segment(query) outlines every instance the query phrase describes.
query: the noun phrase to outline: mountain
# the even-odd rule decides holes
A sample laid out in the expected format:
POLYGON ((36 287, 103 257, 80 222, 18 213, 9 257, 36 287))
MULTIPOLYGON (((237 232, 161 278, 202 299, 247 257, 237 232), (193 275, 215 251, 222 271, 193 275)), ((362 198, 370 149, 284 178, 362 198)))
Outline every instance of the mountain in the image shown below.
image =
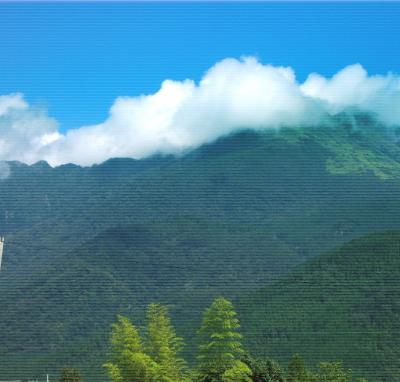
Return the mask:
MULTIPOLYGON (((3 365, 2 373, 12 376, 15 369, 22 370, 18 361, 21 356, 32 359, 36 353, 52 355, 57 353, 71 362, 71 354, 76 354, 77 359, 97 350, 102 357, 110 326, 118 312, 135 318, 135 323, 142 324, 144 306, 155 300, 168 304, 181 334, 189 337, 200 318, 201 312, 209 302, 210 297, 222 293, 233 296, 241 294, 272 271, 282 275, 293 263, 294 253, 267 232, 254 228, 248 228, 239 232, 236 226, 210 224, 204 221, 179 218, 172 224, 127 225, 110 228, 86 242, 76 249, 56 258, 47 265, 24 280, 3 287, 0 302, 3 308, 0 313, 1 351, 7 355, 13 354, 15 358, 3 365), (237 279, 239 268, 254 280, 250 283, 244 278, 237 279), (243 257, 243 246, 248 246, 248 252, 243 257), (254 246, 255 239, 259 243, 254 246)), ((49 366, 49 361, 46 357, 43 361, 35 361, 35 374, 49 366)), ((99 373, 101 364, 98 360, 97 368, 99 373)))
POLYGON ((142 160, 116 158, 92 167, 69 165, 52 168, 43 162, 30 166, 15 162, 8 163, 12 174, 0 182, 0 233, 6 236, 0 284, 0 373, 5 378, 35 378, 46 369, 52 372, 67 363, 85 364, 87 380, 96 378, 110 324, 118 313, 125 313, 141 323, 143 309, 149 301, 158 300, 168 304, 179 332, 189 339, 189 351, 194 347, 193 330, 199 324, 201 311, 219 293, 235 299, 278 280, 297 266, 344 242, 371 232, 399 228, 400 200, 400 149, 394 132, 389 133, 369 115, 341 115, 316 128, 302 127, 277 131, 246 131, 221 139, 178 157, 158 156, 142 160))
POLYGON ((372 234, 353 240, 334 250, 310 260, 280 280, 265 287, 241 300, 238 306, 248 347, 260 355, 268 355, 286 362, 292 353, 300 353, 312 364, 328 359, 342 361, 356 373, 363 375, 372 381, 399 381, 400 374, 400 231, 389 231, 381 233, 372 234))

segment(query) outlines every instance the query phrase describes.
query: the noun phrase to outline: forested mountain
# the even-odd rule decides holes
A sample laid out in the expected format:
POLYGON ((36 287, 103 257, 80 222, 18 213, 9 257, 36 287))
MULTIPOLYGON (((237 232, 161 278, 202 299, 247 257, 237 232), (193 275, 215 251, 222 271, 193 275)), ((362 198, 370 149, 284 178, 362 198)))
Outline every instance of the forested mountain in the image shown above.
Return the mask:
POLYGON ((388 231, 386 232, 367 235, 349 242, 334 250, 310 260, 277 282, 269 285, 242 299, 239 308, 245 336, 248 340, 248 347, 260 355, 268 355, 285 361, 291 352, 298 352, 311 362, 321 361, 325 359, 339 359, 354 370, 362 374, 372 381, 397 381, 400 377, 400 287, 400 231, 388 231))
MULTIPOLYGON (((243 324, 252 339, 259 314, 264 314, 264 296, 270 285, 286 287, 287 279, 278 280, 297 266, 344 242, 371 232, 400 228, 400 150, 393 133, 389 133, 369 115, 341 115, 317 128, 282 129, 276 132, 243 132, 220 140, 178 157, 155 157, 143 160, 112 159, 102 164, 85 168, 69 165, 52 168, 43 162, 30 166, 15 162, 9 163, 11 175, 0 182, 0 233, 6 237, 0 280, 0 367, 3 377, 34 377, 45 368, 58 368, 61 363, 80 362, 103 352, 110 324, 118 313, 140 318, 143 307, 153 300, 168 304, 179 334, 187 337, 198 324, 199 313, 219 294, 239 301, 266 286, 252 298, 253 314, 241 308, 249 318, 243 324)), ((294 352, 289 341, 272 351, 273 341, 266 341, 262 335, 259 342, 250 340, 258 353, 269 352, 283 359, 294 352)), ((337 344, 332 347, 331 359, 343 357, 337 344)), ((393 376, 395 372, 386 370, 383 360, 378 362, 384 375, 393 376)), ((365 366, 349 357, 349 365, 361 369, 365 366)), ((346 312, 347 304, 338 302, 338 314, 346 312)), ((347 272, 358 272, 356 261, 347 272)), ((369 348, 366 358, 379 354, 369 348)), ((392 346, 384 342, 382 353, 392 346)), ((189 353, 194 341, 189 340, 189 353)))

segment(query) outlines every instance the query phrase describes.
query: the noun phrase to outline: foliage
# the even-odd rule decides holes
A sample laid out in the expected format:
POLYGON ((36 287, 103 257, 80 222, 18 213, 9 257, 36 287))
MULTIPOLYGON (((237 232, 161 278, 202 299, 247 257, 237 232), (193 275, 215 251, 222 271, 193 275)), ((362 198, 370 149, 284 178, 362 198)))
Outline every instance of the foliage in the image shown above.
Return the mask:
POLYGON ((253 380, 250 378, 251 372, 251 371, 249 367, 243 362, 239 360, 235 360, 230 368, 226 369, 223 373, 221 378, 222 382, 250 382, 253 380))
POLYGON ((169 318, 167 308, 160 304, 151 303, 147 309, 147 344, 146 348, 149 355, 157 364, 158 368, 158 382, 179 381, 184 380, 184 375, 186 364, 184 360, 179 357, 179 353, 182 349, 183 343, 181 338, 177 336, 169 318))
POLYGON ((145 354, 138 331, 128 318, 119 316, 118 321, 112 325, 111 344, 111 361, 103 365, 108 370, 109 376, 113 382, 156 382, 158 374, 158 366, 149 356, 145 354))
POLYGON ((78 369, 67 367, 60 369, 60 375, 59 382, 82 382, 82 378, 80 373, 78 369))
POLYGON ((231 302, 221 297, 213 301, 210 307, 206 309, 203 315, 202 324, 199 333, 198 372, 203 380, 217 381, 233 379, 246 376, 250 371, 247 366, 239 360, 244 351, 240 341, 242 337, 238 330, 240 326, 236 313, 231 302))
MULTIPOLYGON (((187 367, 184 360, 177 355, 182 349, 182 339, 176 336, 175 331, 171 324, 166 307, 160 304, 152 303, 147 308, 146 353, 144 351, 138 331, 126 317, 119 316, 117 323, 112 324, 111 345, 111 361, 104 365, 108 371, 110 379, 114 382, 220 382, 353 382, 352 373, 342 367, 340 362, 319 362, 317 373, 307 370, 305 363, 298 353, 293 356, 288 366, 285 379, 285 373, 278 363, 272 360, 255 358, 243 351, 240 341, 241 337, 237 331, 240 326, 231 302, 221 297, 215 300, 210 307, 205 310, 201 327, 199 332, 203 336, 199 347, 198 364, 197 369, 190 371, 187 367)), ((71 379, 65 378, 65 382, 81 382, 71 379)), ((364 379, 357 379, 356 382, 368 382, 364 379)))
POLYGON ((133 353, 142 352, 142 345, 140 336, 138 331, 134 325, 130 321, 127 317, 119 316, 117 323, 112 324, 111 342, 113 355, 117 358, 125 351, 129 351, 133 353))
POLYGON ((358 238, 334 250, 317 257, 300 266, 289 275, 251 295, 246 295, 237 305, 243 324, 242 331, 246 339, 245 345, 257 355, 268 355, 286 363, 290 352, 297 352, 303 355, 308 363, 317 363, 329 359, 342 360, 345 366, 351 368, 355 376, 362 375, 374 381, 395 381, 399 379, 399 360, 400 338, 394 334, 398 332, 400 319, 400 291, 398 287, 400 276, 400 259, 399 255, 400 231, 388 231, 358 238))
POLYGON ((287 382, 308 382, 310 374, 310 373, 307 369, 304 361, 299 354, 294 354, 292 357, 288 366, 287 378, 287 382))
POLYGON ((351 371, 343 369, 341 363, 321 362, 318 367, 319 369, 318 375, 317 373, 316 379, 320 382, 352 382, 351 371))
POLYGON ((254 382, 285 382, 284 372, 278 363, 272 360, 268 359, 253 358, 248 353, 241 359, 248 366, 251 371, 250 379, 254 382))

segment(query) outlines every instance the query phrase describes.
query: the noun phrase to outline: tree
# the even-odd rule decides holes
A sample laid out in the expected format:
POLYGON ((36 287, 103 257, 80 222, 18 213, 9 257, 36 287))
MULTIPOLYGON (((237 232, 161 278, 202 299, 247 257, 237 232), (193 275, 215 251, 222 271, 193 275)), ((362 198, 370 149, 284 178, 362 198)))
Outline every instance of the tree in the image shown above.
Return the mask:
POLYGON ((179 353, 182 349, 183 345, 183 339, 177 336, 169 317, 167 308, 160 304, 153 303, 148 306, 147 313, 147 330, 146 349, 149 355, 158 365, 158 381, 183 381, 186 367, 185 361, 179 357, 179 353))
POLYGON ((250 380, 243 375, 250 375, 250 369, 239 359, 243 354, 243 349, 241 343, 242 337, 238 331, 240 327, 239 321, 233 308, 232 303, 221 297, 215 300, 210 307, 205 310, 199 334, 200 339, 198 359, 198 379, 202 381, 227 381, 231 378, 237 378, 238 374, 242 373, 240 381, 250 380))
POLYGON ((278 363, 274 361, 267 359, 265 360, 251 357, 250 355, 246 354, 241 360, 248 366, 251 371, 250 379, 254 382, 285 382, 284 372, 278 363))
POLYGON ((65 367, 60 370, 60 377, 59 382, 82 382, 82 378, 80 374, 79 370, 78 370, 74 368, 65 367))
POLYGON ((299 354, 294 354, 288 366, 287 381, 288 382, 309 382, 310 378, 310 373, 307 369, 306 365, 304 361, 299 354))
POLYGON ((118 320, 117 323, 112 324, 111 340, 112 351, 114 355, 119 356, 122 352, 127 350, 135 353, 143 350, 140 336, 138 331, 128 318, 123 316, 118 316, 118 320))
POLYGON ((233 361, 233 365, 229 368, 222 374, 222 378, 221 378, 223 382, 252 382, 251 378, 249 376, 251 375, 251 371, 250 369, 245 363, 238 360, 233 361))
POLYGON ((352 380, 351 371, 343 369, 341 363, 337 362, 323 362, 318 365, 319 371, 317 378, 318 382, 351 382, 352 380))
POLYGON ((113 382, 157 382, 158 365, 147 355, 144 352, 140 336, 138 331, 134 325, 130 322, 128 318, 122 316, 118 316, 118 321, 112 325, 110 362, 103 365, 108 371, 109 375, 113 382))

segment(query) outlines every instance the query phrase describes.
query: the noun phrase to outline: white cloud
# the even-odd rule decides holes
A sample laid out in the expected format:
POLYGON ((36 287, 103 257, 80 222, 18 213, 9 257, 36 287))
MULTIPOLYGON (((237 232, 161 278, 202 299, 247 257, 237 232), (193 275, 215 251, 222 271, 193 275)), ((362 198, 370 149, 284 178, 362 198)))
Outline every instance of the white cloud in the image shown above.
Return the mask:
POLYGON ((329 79, 312 73, 302 85, 298 83, 292 68, 263 65, 252 57, 239 60, 226 59, 218 63, 209 70, 198 84, 190 80, 182 81, 164 80, 159 91, 154 94, 136 97, 121 97, 116 99, 110 110, 109 117, 101 124, 83 127, 60 134, 55 120, 47 116, 43 110, 29 106, 20 94, 0 96, 0 160, 19 160, 30 164, 38 160, 47 160, 52 166, 71 162, 83 165, 98 163, 112 157, 124 157, 141 158, 157 153, 178 153, 200 145, 244 128, 258 129, 276 129, 284 126, 317 125, 326 114, 334 114, 353 107, 376 113, 385 124, 400 124, 400 79, 397 75, 371 76, 359 65, 348 66, 329 79))
POLYGON ((7 162, 3 161, 0 161, 0 181, 6 179, 10 174, 10 168, 7 162))
POLYGON ((328 112, 333 113, 341 111, 349 107, 356 107, 362 110, 376 113, 382 121, 390 125, 400 123, 400 77, 390 74, 384 76, 378 75, 370 77, 361 65, 357 64, 346 67, 330 79, 327 79, 317 74, 311 74, 303 85, 299 86, 306 97, 307 96, 316 100, 319 99, 325 102, 325 107, 328 112))
POLYGON ((45 146, 49 136, 53 136, 56 140, 60 135, 58 132, 58 125, 55 120, 47 116, 45 111, 39 108, 31 107, 28 105, 21 94, 10 94, 12 95, 0 96, 0 160, 18 160, 27 163, 33 163, 41 158, 41 151, 45 146))

